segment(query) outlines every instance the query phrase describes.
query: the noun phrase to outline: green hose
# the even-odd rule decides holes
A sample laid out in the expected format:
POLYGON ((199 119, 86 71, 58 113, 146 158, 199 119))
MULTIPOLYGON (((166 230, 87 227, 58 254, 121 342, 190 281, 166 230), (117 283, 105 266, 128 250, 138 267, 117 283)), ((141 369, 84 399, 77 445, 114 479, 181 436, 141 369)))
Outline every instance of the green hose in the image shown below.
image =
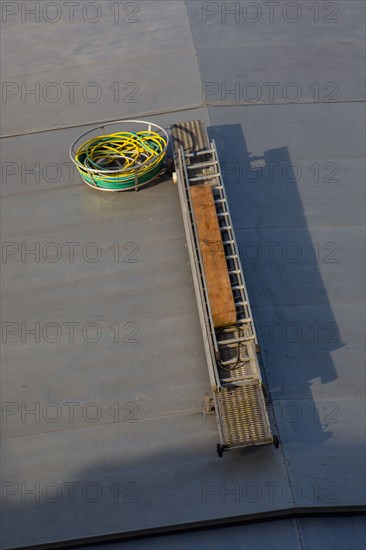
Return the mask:
POLYGON ((75 154, 76 165, 84 181, 91 186, 106 190, 116 191, 134 187, 138 184, 142 184, 152 180, 160 173, 163 167, 167 141, 156 132, 148 131, 134 132, 119 132, 112 134, 98 136, 89 140, 80 146, 75 154))

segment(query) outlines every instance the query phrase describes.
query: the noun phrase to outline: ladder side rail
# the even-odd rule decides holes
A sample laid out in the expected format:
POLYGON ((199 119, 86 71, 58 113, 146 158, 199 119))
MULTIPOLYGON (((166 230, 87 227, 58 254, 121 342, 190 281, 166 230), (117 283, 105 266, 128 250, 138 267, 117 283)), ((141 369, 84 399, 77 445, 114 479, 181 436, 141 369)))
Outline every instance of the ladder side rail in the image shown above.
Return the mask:
MULTIPOLYGON (((252 373, 253 372, 258 380, 261 380, 261 376, 259 366, 256 361, 251 358, 250 360, 252 373)), ((211 155, 214 160, 207 162, 205 167, 210 167, 218 165, 218 161, 215 157, 215 149, 212 149, 211 155)), ((245 295, 241 291, 241 296, 235 298, 235 294, 233 292, 234 300, 238 306, 241 302, 238 303, 239 300, 245 301, 245 295)), ((252 334, 244 339, 246 341, 257 338, 255 334, 252 330, 252 334)), ((219 344, 217 340, 216 331, 213 333, 215 342, 215 349, 218 348, 219 344)), ((235 242, 233 239, 233 243, 231 246, 233 254, 237 256, 235 248, 235 242)), ((232 340, 232 342, 242 342, 244 338, 239 336, 238 338, 232 340)), ((226 202, 226 198, 221 194, 223 205, 224 208, 226 202)), ((248 326, 252 329, 252 320, 248 318, 248 326)), ((220 188, 223 188, 221 180, 221 172, 219 175, 219 180, 220 188)), ((204 176, 209 178, 212 175, 208 170, 204 176)), ((187 177, 188 183, 192 181, 188 174, 188 169, 187 171, 187 177)), ((238 264, 236 264, 237 270, 239 274, 241 266, 238 264)), ((234 238, 233 231, 230 231, 230 237, 234 238)), ((229 212, 226 212, 226 214, 229 219, 230 213, 229 212)), ((244 286, 240 285, 242 291, 244 290, 244 286)), ((246 316, 248 316, 248 312, 245 312, 246 316)), ((191 165, 192 168, 196 165, 191 165)), ((220 377, 220 383, 221 381, 221 375, 220 377)), ((244 303, 247 305, 247 302, 244 303)), ((216 172, 214 175, 216 176, 216 172)))
MULTIPOLYGON (((219 219, 225 218, 227 227, 220 226, 221 232, 223 233, 227 232, 227 237, 222 236, 224 246, 227 260, 232 260, 234 264, 234 268, 230 270, 228 265, 229 274, 237 276, 238 281, 238 285, 230 279, 231 281, 232 289, 239 291, 240 295, 239 296, 233 291, 234 303, 244 311, 238 311, 238 317, 243 315, 247 318, 251 318, 251 312, 249 307, 248 309, 248 299, 245 292, 246 289, 241 276, 241 266, 238 262, 239 256, 237 246, 235 246, 236 241, 226 197, 218 158, 216 150, 213 147, 212 152, 215 164, 218 165, 219 173, 219 180, 218 184, 212 184, 212 188, 218 191, 220 198, 215 200, 216 211, 218 208, 217 204, 221 205, 223 212, 216 212, 219 219), (230 249, 229 253, 226 253, 226 248, 230 249)), ((254 327, 250 325, 251 332, 256 337, 254 327)))
MULTIPOLYGON (((248 294, 241 262, 238 250, 238 247, 234 231, 232 231, 232 239, 234 242, 234 246, 236 250, 237 258, 237 262, 239 270, 239 278, 243 287, 244 295, 244 299, 248 304, 249 317, 253 320, 253 317, 251 308, 250 303, 248 298, 248 294)), ((220 190, 225 200, 225 207, 227 211, 228 215, 229 225, 233 228, 232 220, 230 212, 225 189, 223 184, 220 190)), ((220 178, 223 182, 222 176, 222 172, 220 162, 218 156, 216 145, 214 140, 212 140, 211 148, 215 151, 215 155, 218 165, 218 171, 220 174, 220 178)), ((258 345, 258 339, 254 323, 252 320, 252 329, 255 336, 255 340, 258 345)))
POLYGON ((208 363, 211 384, 213 388, 220 386, 220 379, 217 367, 216 358, 216 354, 218 350, 209 302, 206 284, 202 267, 202 261, 200 257, 200 250, 196 238, 194 221, 191 206, 189 202, 189 193, 187 185, 185 166, 182 148, 179 151, 179 165, 181 173, 178 172, 178 188, 183 206, 183 216, 192 271, 197 300, 202 332, 208 363))
POLYGON ((220 412, 220 404, 218 395, 221 390, 221 382, 217 366, 216 353, 218 353, 218 348, 208 298, 199 246, 196 237, 197 236, 192 209, 190 202, 189 188, 189 181, 184 156, 183 148, 181 146, 178 151, 178 160, 179 168, 177 181, 180 198, 182 206, 183 217, 191 266, 202 333, 210 381, 215 412, 215 416, 219 434, 220 443, 225 445, 225 439, 220 412))

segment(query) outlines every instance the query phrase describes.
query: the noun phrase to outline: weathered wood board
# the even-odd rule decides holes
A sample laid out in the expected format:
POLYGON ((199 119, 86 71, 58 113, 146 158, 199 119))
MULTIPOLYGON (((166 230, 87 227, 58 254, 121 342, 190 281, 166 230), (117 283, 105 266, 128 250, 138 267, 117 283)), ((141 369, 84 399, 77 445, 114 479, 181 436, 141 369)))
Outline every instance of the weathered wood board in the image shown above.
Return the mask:
POLYGON ((221 327, 233 324, 236 322, 237 317, 225 256, 224 250, 211 187, 207 184, 203 184, 190 187, 191 200, 195 218, 203 263, 213 321, 215 327, 221 327))

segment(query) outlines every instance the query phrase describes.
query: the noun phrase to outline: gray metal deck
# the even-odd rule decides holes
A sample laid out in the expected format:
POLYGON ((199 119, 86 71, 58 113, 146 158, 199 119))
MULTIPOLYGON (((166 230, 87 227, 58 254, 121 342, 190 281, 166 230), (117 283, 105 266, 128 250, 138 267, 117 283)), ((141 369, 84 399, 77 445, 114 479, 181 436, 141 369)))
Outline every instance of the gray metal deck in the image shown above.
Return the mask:
POLYGON ((119 547, 125 550, 169 550, 173 548, 180 550, 200 549, 205 550, 220 550, 230 544, 230 548, 244 550, 290 550, 308 548, 319 550, 329 550, 333 548, 340 550, 360 550, 360 544, 364 539, 365 524, 363 517, 353 518, 310 518, 298 520, 284 520, 266 523, 264 528, 259 528, 258 524, 219 529, 146 539, 130 542, 96 546, 92 545, 88 546, 88 550, 114 550, 119 547))
MULTIPOLYGON (((3 262, 3 320, 2 373, 3 418, 2 429, 2 547, 10 547, 300 506, 364 504, 364 261, 364 148, 363 3, 355 0, 336 2, 338 22, 329 23, 321 1, 318 23, 305 1, 301 0, 302 18, 291 24, 279 13, 271 24, 264 17, 256 23, 222 17, 222 13, 202 17, 203 2, 138 0, 136 14, 121 1, 119 23, 104 0, 101 18, 93 24, 76 9, 73 23, 63 7, 61 20, 54 23, 19 12, 2 19, 3 80, 9 84, 3 107, 2 241, 11 243, 3 262), (282 444, 280 452, 271 447, 258 447, 218 458, 214 449, 218 435, 214 418, 202 419, 202 399, 209 383, 176 186, 168 180, 135 193, 100 194, 82 185, 78 176, 69 173, 68 148, 73 139, 98 120, 149 118, 166 127, 175 122, 203 118, 218 147, 230 206, 282 444), (283 86, 296 81, 303 96, 294 104, 282 97, 283 86), (258 82, 264 96, 256 105, 242 91, 248 82, 258 82), (103 93, 98 102, 85 99, 81 92, 88 83, 98 83, 103 93), (265 81, 280 82, 273 100, 266 98, 265 81), (334 88, 322 89, 329 82, 337 83, 336 102, 323 101, 334 88), (47 84, 57 82, 63 95, 55 102, 47 84), (29 332, 38 321, 41 332, 39 343, 29 332), (100 260, 93 262, 93 247, 82 250, 89 243, 96 243, 100 260), (21 95, 39 82, 39 96, 21 95), (67 82, 76 82, 74 101, 68 94, 67 82), (114 101, 115 82, 121 82, 119 101, 114 101), (239 82, 240 97, 226 93, 239 82), (76 242, 75 257, 70 257, 70 242, 76 242), (77 323, 73 342, 69 323, 77 323), (36 256, 23 253, 36 246, 36 256), (39 416, 25 412, 39 407, 39 416), (313 99, 318 81, 320 98, 313 99), (120 245, 118 261, 114 242, 120 245)), ((346 520, 337 539, 327 520, 306 520, 303 537, 283 530, 278 547, 316 549, 345 548, 346 532, 357 550, 364 546, 363 530, 346 520)), ((250 540, 262 540, 261 528, 251 527, 250 540)), ((232 548, 240 547, 239 539, 232 535, 232 548)))

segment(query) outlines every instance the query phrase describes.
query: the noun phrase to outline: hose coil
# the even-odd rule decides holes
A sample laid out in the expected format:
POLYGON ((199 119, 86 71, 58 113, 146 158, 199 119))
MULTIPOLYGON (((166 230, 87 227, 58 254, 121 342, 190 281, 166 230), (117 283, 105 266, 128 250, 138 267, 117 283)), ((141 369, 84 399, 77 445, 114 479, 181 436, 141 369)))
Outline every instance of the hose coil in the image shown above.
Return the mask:
MULTIPOLYGON (((168 141, 168 135, 163 129, 152 123, 141 121, 119 121, 119 123, 135 123, 147 125, 147 129, 139 131, 120 131, 112 133, 99 135, 91 138, 79 145, 82 138, 90 133, 106 126, 96 128, 87 132, 78 138, 72 145, 70 149, 70 156, 77 168, 84 182, 94 188, 105 191, 122 191, 144 185, 156 178, 163 171, 168 141), (155 128, 161 131, 163 135, 157 132, 155 128)), ((118 124, 117 121, 109 124, 118 124)))

